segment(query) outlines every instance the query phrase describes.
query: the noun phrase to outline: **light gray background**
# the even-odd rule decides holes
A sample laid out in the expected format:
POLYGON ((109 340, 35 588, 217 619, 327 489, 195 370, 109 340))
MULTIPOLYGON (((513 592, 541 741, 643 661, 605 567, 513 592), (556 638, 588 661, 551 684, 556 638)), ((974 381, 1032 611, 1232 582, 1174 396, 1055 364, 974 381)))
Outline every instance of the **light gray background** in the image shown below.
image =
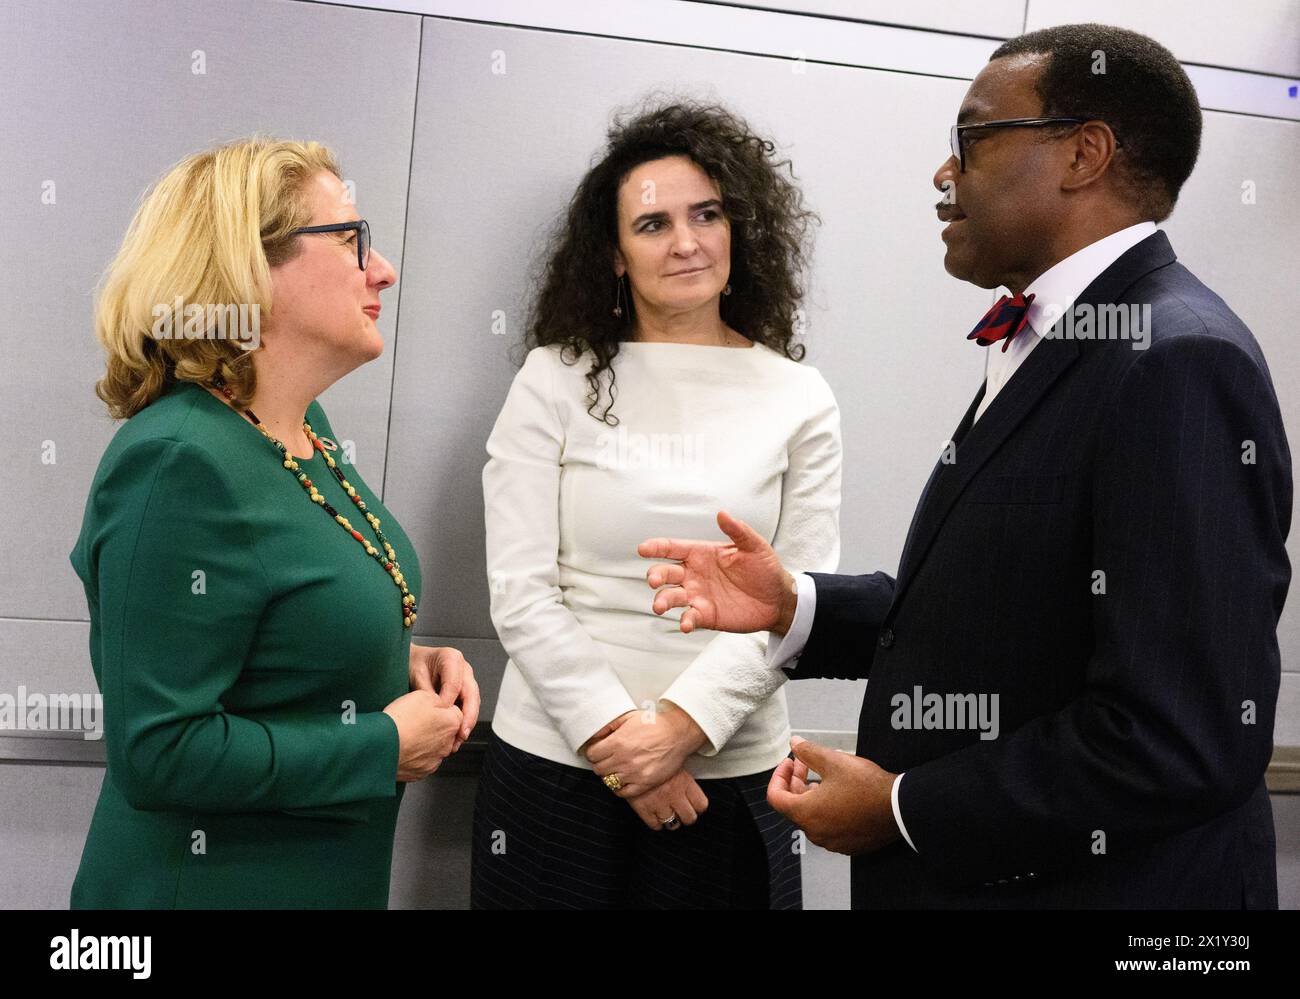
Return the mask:
MULTIPOLYGON (((805 362, 822 369, 842 406, 845 448, 842 572, 893 571, 925 475, 982 381, 984 356, 963 339, 992 296, 945 275, 931 183, 967 79, 811 61, 796 73, 789 59, 523 27, 451 19, 285 0, 99 3, 4 0, 7 28, 0 37, 0 204, 9 238, 0 241, 0 290, 15 308, 0 320, 0 413, 14 449, 10 507, 24 518, 6 532, 0 590, 0 691, 92 691, 84 594, 68 562, 97 460, 115 430, 91 390, 102 363, 91 329, 91 291, 148 184, 187 152, 257 131, 326 142, 338 152, 380 249, 399 267, 400 285, 385 295, 385 355, 333 387, 322 400, 338 433, 355 442, 358 466, 416 542, 425 578, 418 642, 457 645, 474 663, 491 709, 505 657, 490 625, 483 557, 481 475, 485 440, 514 372, 509 351, 520 339, 535 249, 601 142, 611 109, 656 91, 718 99, 738 110, 788 152, 811 205, 820 213, 805 362), (57 205, 40 203, 45 181, 56 182, 57 205), (56 442, 57 463, 41 463, 44 441, 56 442), (193 50, 203 50, 207 73, 192 73, 193 50), (493 313, 504 314, 506 334, 493 334, 493 313)), ((1300 212, 1293 190, 1300 122, 1207 110, 1203 155, 1167 228, 1179 256, 1241 314, 1267 353, 1292 440, 1300 439, 1300 356, 1289 340, 1300 294, 1292 274, 1300 212), (1257 204, 1241 204, 1241 184, 1255 182, 1257 204)), ((1154 34, 1190 62, 1272 74, 1300 73, 1300 56, 1277 40, 1296 37, 1297 3, 1249 3, 1253 16, 1221 17, 1209 1, 1164 19, 1117 2, 1083 10, 1056 0, 960 4, 805 1, 780 8, 931 29, 906 33, 916 47, 974 34, 987 51, 1024 27, 1087 18, 1128 24, 1154 34)), ((85 743, 0 737, 0 906, 64 907, 102 775, 85 743)), ((400 822, 391 905, 398 907, 465 905, 473 773, 444 774, 408 790, 400 822)), ((786 687, 796 729, 851 748, 861 685, 813 680, 786 687)), ((1300 746, 1300 629, 1292 600, 1280 624, 1284 677, 1275 742, 1300 746)), ((1283 905, 1300 905, 1300 797, 1275 795, 1283 905)), ((847 905, 847 859, 812 848, 804 864, 808 907, 847 905)), ((664 13, 690 18, 693 5, 664 2, 664 13)))

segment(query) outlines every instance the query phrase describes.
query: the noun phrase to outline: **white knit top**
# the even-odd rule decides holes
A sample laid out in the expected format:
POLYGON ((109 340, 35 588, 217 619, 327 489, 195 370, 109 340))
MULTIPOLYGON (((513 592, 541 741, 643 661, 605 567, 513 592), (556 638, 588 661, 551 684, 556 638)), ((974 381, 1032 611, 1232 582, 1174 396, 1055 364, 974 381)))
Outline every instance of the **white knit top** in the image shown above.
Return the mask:
MULTIPOLYGON (((710 740, 686 764, 697 778, 733 777, 773 768, 788 754, 789 726, 781 672, 766 665, 766 634, 680 633, 680 608, 656 617, 645 575, 652 562, 637 555, 638 542, 657 536, 726 540, 715 520, 722 508, 768 538, 789 570, 833 572, 838 568, 841 447, 838 406, 821 373, 759 344, 744 348, 639 341, 623 343, 612 367, 616 375, 613 428, 588 413, 590 354, 566 365, 557 346, 533 349, 516 376, 487 444, 489 459, 483 472, 487 560, 493 622, 509 658, 491 727, 504 741, 527 752, 571 766, 590 768, 577 748, 617 715, 667 699, 689 713, 710 740)), ((602 414, 609 397, 604 391, 594 413, 602 414)))

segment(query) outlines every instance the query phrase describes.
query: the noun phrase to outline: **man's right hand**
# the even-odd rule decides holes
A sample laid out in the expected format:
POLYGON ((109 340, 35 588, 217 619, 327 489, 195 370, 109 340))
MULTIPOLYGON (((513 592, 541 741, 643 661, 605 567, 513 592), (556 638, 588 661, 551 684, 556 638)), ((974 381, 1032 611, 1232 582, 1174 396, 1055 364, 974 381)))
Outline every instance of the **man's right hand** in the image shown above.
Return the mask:
POLYGON ((656 564, 647 571, 647 583, 657 591, 653 601, 654 613, 661 615, 674 607, 685 607, 679 626, 684 634, 699 628, 741 633, 768 631, 784 635, 790 628, 798 596, 793 577, 785 570, 771 546, 749 526, 722 511, 716 520, 731 542, 655 538, 644 541, 637 547, 640 557, 673 559, 677 564, 656 564))

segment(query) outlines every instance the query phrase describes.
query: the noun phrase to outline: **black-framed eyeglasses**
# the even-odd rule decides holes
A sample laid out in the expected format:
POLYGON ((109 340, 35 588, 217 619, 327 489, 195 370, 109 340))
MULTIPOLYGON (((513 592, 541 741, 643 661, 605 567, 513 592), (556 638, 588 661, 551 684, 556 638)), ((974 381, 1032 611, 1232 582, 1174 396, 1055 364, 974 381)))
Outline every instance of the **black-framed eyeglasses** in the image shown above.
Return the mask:
POLYGON ((358 234, 357 243, 357 260, 359 268, 364 271, 367 267, 370 254, 371 243, 369 225, 365 219, 356 221, 298 228, 291 231, 288 235, 340 232, 355 230, 358 234))
POLYGON ((1024 127, 1033 127, 1057 124, 1082 124, 1092 119, 1072 117, 1037 117, 1031 118, 1007 119, 976 123, 954 124, 950 130, 950 147, 952 155, 959 160, 960 171, 964 173, 964 135, 965 131, 993 128, 1024 127))

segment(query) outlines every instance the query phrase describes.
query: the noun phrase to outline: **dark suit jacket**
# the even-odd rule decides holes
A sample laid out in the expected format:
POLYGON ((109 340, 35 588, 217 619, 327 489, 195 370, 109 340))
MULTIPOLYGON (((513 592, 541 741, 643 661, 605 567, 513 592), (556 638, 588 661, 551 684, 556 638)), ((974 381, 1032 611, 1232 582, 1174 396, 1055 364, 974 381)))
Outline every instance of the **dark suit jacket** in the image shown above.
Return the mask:
POLYGON ((852 860, 853 907, 1276 907, 1275 840, 1263 775, 1270 757, 1280 668, 1276 628, 1291 576, 1285 545, 1293 502, 1289 448, 1267 364, 1252 334, 1222 300, 1183 267, 1161 231, 1128 250, 1084 291, 1076 305, 1150 304, 1152 329, 1147 350, 1133 350, 1133 341, 1046 338, 1036 346, 973 427, 983 387, 955 432, 955 462, 938 464, 915 515, 896 580, 881 572, 863 576, 818 575, 814 628, 791 677, 869 678, 859 723, 858 754, 903 777, 898 805, 917 852, 903 842, 852 860), (982 740, 970 717, 914 710, 931 693, 963 705, 952 694, 997 695, 998 737, 982 740))

